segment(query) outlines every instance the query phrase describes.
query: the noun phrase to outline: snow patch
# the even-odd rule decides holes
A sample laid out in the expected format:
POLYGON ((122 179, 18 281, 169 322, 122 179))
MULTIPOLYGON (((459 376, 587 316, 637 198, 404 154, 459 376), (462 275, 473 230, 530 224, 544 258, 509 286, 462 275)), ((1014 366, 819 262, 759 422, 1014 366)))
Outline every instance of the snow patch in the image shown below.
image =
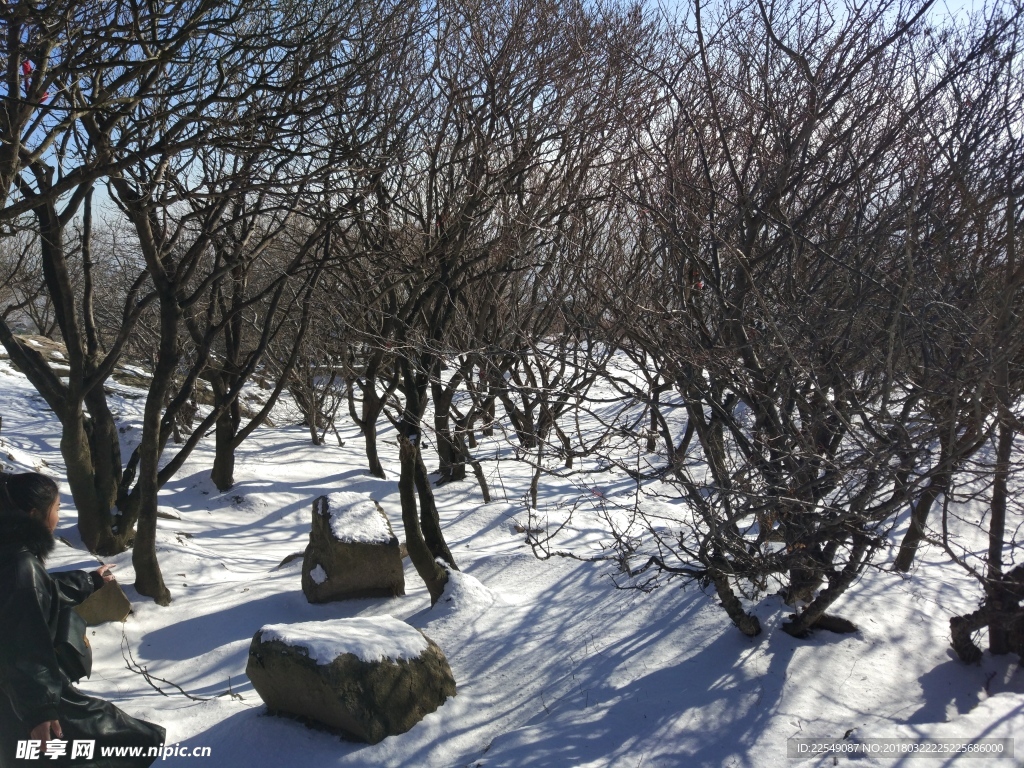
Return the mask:
POLYGON ((329 512, 331 530, 336 540, 347 543, 387 544, 395 538, 386 520, 377 507, 376 503, 368 496, 351 492, 335 492, 326 497, 327 501, 326 508, 322 503, 317 511, 322 515, 329 512))
POLYGON ((447 583, 441 597, 431 611, 430 620, 433 621, 458 614, 462 619, 470 615, 478 615, 483 613, 496 603, 497 597, 492 591, 477 579, 463 572, 449 570, 447 583))
POLYGON ((311 570, 310 576, 315 583, 319 585, 325 583, 329 577, 320 564, 317 564, 316 567, 311 570))
POLYGON ((141 378, 152 378, 151 374, 143 368, 137 366, 126 364, 119 364, 119 371, 141 378))
POLYGON ((267 625, 262 628, 261 642, 279 641, 289 646, 305 649, 309 657, 319 665, 329 664, 342 654, 352 654, 363 661, 371 663, 389 659, 397 661, 418 658, 429 648, 426 638, 417 630, 404 622, 389 615, 376 617, 362 617, 329 621, 316 621, 292 624, 267 625))

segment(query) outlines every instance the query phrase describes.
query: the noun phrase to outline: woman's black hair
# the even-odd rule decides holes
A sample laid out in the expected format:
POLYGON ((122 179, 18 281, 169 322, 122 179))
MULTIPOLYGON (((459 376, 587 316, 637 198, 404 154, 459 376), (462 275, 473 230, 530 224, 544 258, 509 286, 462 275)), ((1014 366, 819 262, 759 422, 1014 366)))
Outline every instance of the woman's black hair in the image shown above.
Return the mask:
POLYGON ((46 514, 58 497, 59 490, 55 481, 44 475, 37 473, 24 473, 20 474, 0 474, 0 514, 29 514, 34 510, 46 514))

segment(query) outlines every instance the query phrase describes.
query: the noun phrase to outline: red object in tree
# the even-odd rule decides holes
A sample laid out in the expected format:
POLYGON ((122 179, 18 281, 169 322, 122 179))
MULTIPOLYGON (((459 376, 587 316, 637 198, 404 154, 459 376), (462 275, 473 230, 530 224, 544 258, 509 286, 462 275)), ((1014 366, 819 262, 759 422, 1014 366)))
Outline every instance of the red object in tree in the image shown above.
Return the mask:
MULTIPOLYGON (((29 94, 31 84, 30 79, 33 72, 34 68, 31 62, 25 59, 22 64, 22 69, 24 84, 24 90, 27 97, 29 94)), ((39 103, 43 103, 48 99, 49 95, 48 91, 42 95, 39 103)))

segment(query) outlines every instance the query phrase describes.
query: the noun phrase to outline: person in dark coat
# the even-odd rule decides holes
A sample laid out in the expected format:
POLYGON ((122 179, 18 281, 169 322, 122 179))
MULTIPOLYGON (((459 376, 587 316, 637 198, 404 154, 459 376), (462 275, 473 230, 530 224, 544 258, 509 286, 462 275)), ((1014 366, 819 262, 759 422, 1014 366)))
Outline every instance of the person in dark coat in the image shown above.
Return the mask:
POLYGON ((56 545, 53 534, 59 518, 59 491, 53 480, 41 474, 0 475, 0 767, 44 764, 98 768, 144 768, 157 758, 148 756, 148 748, 163 745, 166 733, 162 727, 129 716, 107 702, 81 694, 72 684, 54 649, 61 609, 79 604, 112 577, 109 565, 92 572, 78 571, 48 574, 43 561, 56 545), (18 760, 17 742, 29 740, 39 741, 39 759, 18 760), (141 747, 142 757, 103 757, 102 747, 141 747), (71 753, 74 741, 95 742, 91 760, 71 753), (63 755, 54 760, 46 755, 46 743, 52 740, 63 755))

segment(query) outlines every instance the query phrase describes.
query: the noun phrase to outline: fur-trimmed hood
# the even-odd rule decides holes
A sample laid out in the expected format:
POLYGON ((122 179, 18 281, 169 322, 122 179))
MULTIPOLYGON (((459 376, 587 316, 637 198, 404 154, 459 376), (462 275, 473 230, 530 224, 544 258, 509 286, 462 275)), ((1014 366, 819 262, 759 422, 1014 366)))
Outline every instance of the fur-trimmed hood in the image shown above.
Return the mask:
POLYGON ((19 549, 23 547, 33 554, 44 560, 51 553, 55 546, 55 538, 44 523, 27 515, 0 513, 0 558, 6 559, 19 549))

